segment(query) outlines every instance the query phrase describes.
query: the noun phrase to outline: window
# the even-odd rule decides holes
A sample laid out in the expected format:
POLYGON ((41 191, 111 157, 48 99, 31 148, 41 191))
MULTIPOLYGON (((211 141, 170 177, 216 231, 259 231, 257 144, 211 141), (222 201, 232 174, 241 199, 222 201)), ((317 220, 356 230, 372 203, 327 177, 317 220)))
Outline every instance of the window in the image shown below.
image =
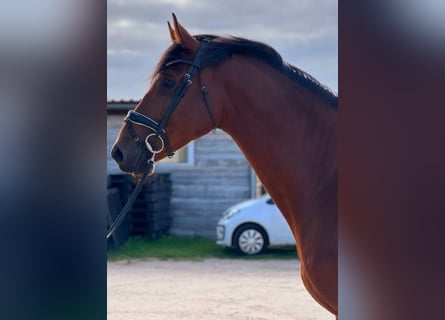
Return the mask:
POLYGON ((159 169, 168 169, 185 166, 190 166, 194 165, 194 140, 187 145, 176 151, 174 157, 170 159, 169 158, 165 158, 157 163, 159 169))

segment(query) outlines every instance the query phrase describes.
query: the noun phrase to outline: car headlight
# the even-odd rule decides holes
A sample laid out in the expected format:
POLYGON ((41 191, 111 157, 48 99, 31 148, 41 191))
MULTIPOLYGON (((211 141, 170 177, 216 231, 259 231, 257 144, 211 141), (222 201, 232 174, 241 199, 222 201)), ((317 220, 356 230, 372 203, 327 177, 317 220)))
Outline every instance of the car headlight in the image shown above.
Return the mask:
POLYGON ((233 217, 235 215, 241 211, 238 209, 230 209, 232 210, 228 210, 223 213, 223 218, 225 219, 229 219, 233 217))

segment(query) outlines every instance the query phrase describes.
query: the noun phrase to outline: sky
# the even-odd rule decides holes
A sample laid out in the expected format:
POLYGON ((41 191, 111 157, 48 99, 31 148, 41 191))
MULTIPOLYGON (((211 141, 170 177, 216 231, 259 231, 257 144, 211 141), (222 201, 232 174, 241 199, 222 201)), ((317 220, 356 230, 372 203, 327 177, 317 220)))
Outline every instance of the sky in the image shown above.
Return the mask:
POLYGON ((338 2, 333 0, 168 0, 107 0, 107 99, 140 99, 148 89, 150 76, 160 57, 171 42, 166 21, 172 21, 171 12, 175 13, 180 23, 192 34, 234 35, 269 44, 279 52, 285 61, 309 73, 320 82, 338 92, 338 2))

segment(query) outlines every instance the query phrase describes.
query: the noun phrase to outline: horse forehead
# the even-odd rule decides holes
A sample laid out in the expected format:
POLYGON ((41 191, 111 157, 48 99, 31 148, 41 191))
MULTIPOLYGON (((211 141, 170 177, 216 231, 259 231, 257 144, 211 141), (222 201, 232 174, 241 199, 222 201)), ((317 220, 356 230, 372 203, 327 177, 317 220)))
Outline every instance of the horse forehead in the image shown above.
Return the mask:
POLYGON ((177 43, 173 43, 165 50, 160 59, 153 73, 153 75, 158 74, 163 68, 166 63, 175 59, 179 58, 181 54, 184 50, 181 45, 177 43))

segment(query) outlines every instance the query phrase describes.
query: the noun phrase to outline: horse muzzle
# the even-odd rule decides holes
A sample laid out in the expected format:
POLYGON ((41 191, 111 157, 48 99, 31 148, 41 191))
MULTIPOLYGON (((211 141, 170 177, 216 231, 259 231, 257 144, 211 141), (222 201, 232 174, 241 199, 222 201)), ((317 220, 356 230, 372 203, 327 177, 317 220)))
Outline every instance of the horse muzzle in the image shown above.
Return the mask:
MULTIPOLYGON (((111 150, 111 155, 118 165, 121 170, 125 172, 131 173, 136 176, 140 175, 145 169, 150 160, 152 160, 154 154, 150 153, 148 150, 144 150, 144 152, 141 152, 140 148, 135 148, 129 149, 125 148, 129 145, 122 146, 118 143, 115 143, 111 150)), ((153 167, 154 170, 154 164, 153 167)))

